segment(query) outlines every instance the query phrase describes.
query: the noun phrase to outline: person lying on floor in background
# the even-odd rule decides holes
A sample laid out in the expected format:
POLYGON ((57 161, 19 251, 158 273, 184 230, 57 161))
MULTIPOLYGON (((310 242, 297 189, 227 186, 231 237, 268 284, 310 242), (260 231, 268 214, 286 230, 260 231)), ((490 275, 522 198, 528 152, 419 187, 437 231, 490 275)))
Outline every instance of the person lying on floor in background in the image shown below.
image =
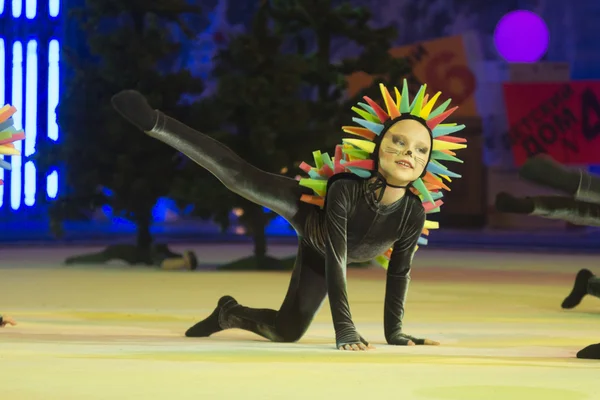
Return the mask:
MULTIPOLYGON (((496 209, 501 212, 529 215, 545 218, 563 220, 577 225, 592 226, 600 226, 600 177, 593 175, 582 169, 568 168, 557 162, 547 155, 541 154, 527 160, 519 171, 520 176, 529 181, 558 191, 568 196, 548 196, 516 197, 509 193, 502 192, 497 195, 495 203, 496 209)), ((573 289, 560 306, 564 309, 572 309, 580 303, 584 296, 588 294, 600 298, 600 279, 587 269, 581 269, 576 276, 573 289)), ((590 359, 600 359, 600 343, 588 346, 577 353, 577 358, 590 359)))

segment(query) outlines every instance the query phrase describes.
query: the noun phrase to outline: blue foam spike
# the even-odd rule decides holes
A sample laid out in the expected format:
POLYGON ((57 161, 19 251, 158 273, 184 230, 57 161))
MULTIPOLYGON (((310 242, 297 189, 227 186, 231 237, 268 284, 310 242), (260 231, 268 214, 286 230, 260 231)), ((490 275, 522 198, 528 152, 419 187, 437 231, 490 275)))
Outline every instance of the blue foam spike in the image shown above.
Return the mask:
POLYGON ((421 246, 424 246, 428 244, 428 240, 427 239, 423 237, 419 237, 417 244, 421 246))
POLYGON ((357 123, 370 130, 378 135, 383 131, 384 125, 364 120, 359 118, 353 117, 352 120, 357 123))
POLYGON ((359 102, 358 105, 365 110, 374 116, 377 117, 377 114, 371 106, 365 103, 359 102))
POLYGON ((1 159, 0 160, 0 168, 2 168, 6 170, 12 170, 12 168, 11 164, 1 159))
POLYGON ((434 201, 438 200, 442 198, 443 198, 443 192, 439 191, 440 192, 430 192, 431 195, 434 201))
POLYGON ((322 153, 322 159, 326 165, 327 165, 332 169, 334 169, 334 164, 330 157, 328 153, 324 153, 323 155, 322 153))
POLYGON ((323 179, 323 177, 315 171, 313 170, 309 170, 308 173, 309 177, 313 179, 323 179))
MULTIPOLYGON (((0 132, 1 132, 13 126, 14 122, 13 118, 11 117, 2 123, 0 123, 0 132)), ((16 131, 16 129, 13 130, 16 131)))
POLYGON ((427 171, 428 171, 434 174, 441 175, 445 175, 449 177, 456 178, 461 178, 461 175, 452 172, 445 168, 438 165, 432 160, 430 162, 427 167, 427 171))
POLYGON ((368 178, 372 176, 371 171, 366 170, 362 168, 354 167, 348 167, 347 169, 351 172, 358 176, 362 178, 368 178))
POLYGON ((435 127, 432 131, 433 137, 435 138, 451 134, 459 131, 467 127, 463 124, 460 125, 452 126, 441 126, 439 125, 435 127))

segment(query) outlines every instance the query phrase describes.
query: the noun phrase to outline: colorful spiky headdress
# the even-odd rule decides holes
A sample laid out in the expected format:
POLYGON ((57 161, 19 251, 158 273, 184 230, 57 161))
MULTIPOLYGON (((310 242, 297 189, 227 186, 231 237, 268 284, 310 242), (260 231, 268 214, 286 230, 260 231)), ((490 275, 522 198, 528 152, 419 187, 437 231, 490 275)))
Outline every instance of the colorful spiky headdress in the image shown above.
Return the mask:
MULTIPOLYGON (((442 178, 451 183, 451 178, 462 177, 448 170, 440 161, 463 162, 455 156, 454 150, 466 148, 465 139, 447 135, 463 130, 466 126, 453 123, 441 123, 459 107, 457 105, 447 111, 451 98, 433 110, 435 104, 442 92, 437 93, 430 99, 426 92, 427 85, 422 85, 412 102, 409 101, 408 86, 405 78, 401 94, 395 86, 395 102, 385 86, 380 83, 380 88, 387 112, 369 97, 364 97, 367 103, 360 103, 351 109, 363 118, 352 118, 359 126, 343 126, 343 131, 363 138, 364 139, 344 138, 341 145, 336 146, 335 157, 331 158, 327 153, 323 154, 319 151, 312 152, 316 166, 312 167, 304 162, 299 167, 310 176, 299 181, 300 185, 311 188, 316 195, 303 195, 300 200, 323 208, 329 178, 337 173, 350 172, 362 178, 371 178, 377 171, 377 155, 375 151, 386 131, 397 121, 410 118, 422 121, 431 132, 433 145, 429 162, 424 175, 412 183, 410 190, 420 197, 427 214, 439 212, 442 204, 442 189, 450 191, 449 187, 445 185, 442 178)), ((438 222, 426 221, 422 234, 427 236, 430 229, 439 229, 438 222)), ((391 255, 391 249, 376 260, 386 269, 391 255)), ((422 236, 417 244, 426 245, 428 240, 422 236)))
MULTIPOLYGON (((14 121, 12 117, 17 111, 14 106, 6 105, 0 108, 0 155, 20 156, 20 151, 15 148, 14 142, 16 142, 24 139, 26 134, 21 130, 17 130, 14 126, 14 121)), ((0 168, 11 170, 11 164, 0 158, 0 168)), ((0 180, 0 185, 4 184, 2 180, 0 180)))

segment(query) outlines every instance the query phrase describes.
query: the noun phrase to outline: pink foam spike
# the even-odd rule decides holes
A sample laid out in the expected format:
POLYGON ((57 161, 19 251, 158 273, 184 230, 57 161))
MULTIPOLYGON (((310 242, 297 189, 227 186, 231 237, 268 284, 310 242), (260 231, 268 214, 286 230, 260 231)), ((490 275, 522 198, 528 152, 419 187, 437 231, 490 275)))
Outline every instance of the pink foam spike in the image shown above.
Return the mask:
POLYGON ((468 139, 464 138, 449 136, 441 136, 434 139, 440 141, 444 141, 454 143, 466 143, 468 139))
POLYGON ((310 165, 305 162, 302 162, 299 167, 301 169, 305 172, 307 173, 313 168, 310 165))
POLYGON ((389 119, 389 115, 374 101, 367 96, 362 97, 367 101, 367 102, 373 109, 382 123, 388 120, 389 119))
POLYGON ((458 109, 458 106, 456 106, 449 110, 448 110, 441 114, 427 121, 427 125, 432 131, 435 127, 441 123, 457 109, 458 109))
POLYGON ((427 212, 437 208, 444 204, 442 200, 438 200, 434 202, 436 203, 426 202, 422 203, 423 206, 425 210, 425 212, 427 212))
POLYGON ((334 171, 329 167, 330 166, 326 164, 319 170, 319 174, 323 176, 328 178, 332 176, 334 173, 334 171))
POLYGON ((347 162, 344 165, 345 168, 350 167, 355 167, 364 169, 368 170, 372 170, 375 168, 375 164, 374 160, 357 160, 353 161, 347 162))
POLYGON ((340 162, 343 158, 342 146, 341 145, 337 145, 335 151, 334 172, 334 174, 336 174, 344 172, 344 167, 340 162))
POLYGON ((24 140, 25 139, 25 135, 23 132, 19 132, 21 133, 14 134, 9 138, 8 139, 0 140, 0 145, 3 145, 15 142, 20 140, 24 140))

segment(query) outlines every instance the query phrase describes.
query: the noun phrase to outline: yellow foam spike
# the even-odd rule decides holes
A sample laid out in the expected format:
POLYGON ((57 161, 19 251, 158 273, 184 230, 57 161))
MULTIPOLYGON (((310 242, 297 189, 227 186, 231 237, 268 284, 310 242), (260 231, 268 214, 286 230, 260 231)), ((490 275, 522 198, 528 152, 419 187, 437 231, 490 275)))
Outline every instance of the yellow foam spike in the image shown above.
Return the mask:
POLYGON ((5 155, 19 155, 21 154, 17 149, 10 147, 2 145, 0 145, 0 154, 5 155))
POLYGON ((312 152, 315 163, 316 168, 318 169, 322 168, 323 164, 322 156, 321 152, 317 150, 317 151, 312 152))
POLYGON ((423 108, 420 113, 421 118, 426 119, 427 119, 440 95, 442 94, 441 92, 437 92, 426 104, 423 108))
POLYGON ((400 92, 397 87, 394 87, 396 102, 396 104, 398 108, 399 111, 400 109, 400 104, 402 97, 400 92))
POLYGON ((467 147, 465 144, 454 143, 450 142, 437 140, 433 140, 433 150, 454 150, 463 149, 467 147))
POLYGON ((432 221, 426 220, 424 226, 424 228, 433 230, 434 229, 439 229, 439 222, 435 221, 432 221))
POLYGON ((342 143, 347 143, 352 145, 360 149, 369 152, 367 153, 371 153, 374 151, 375 147, 376 146, 374 142, 366 141, 367 140, 353 139, 348 139, 344 138, 342 143))

